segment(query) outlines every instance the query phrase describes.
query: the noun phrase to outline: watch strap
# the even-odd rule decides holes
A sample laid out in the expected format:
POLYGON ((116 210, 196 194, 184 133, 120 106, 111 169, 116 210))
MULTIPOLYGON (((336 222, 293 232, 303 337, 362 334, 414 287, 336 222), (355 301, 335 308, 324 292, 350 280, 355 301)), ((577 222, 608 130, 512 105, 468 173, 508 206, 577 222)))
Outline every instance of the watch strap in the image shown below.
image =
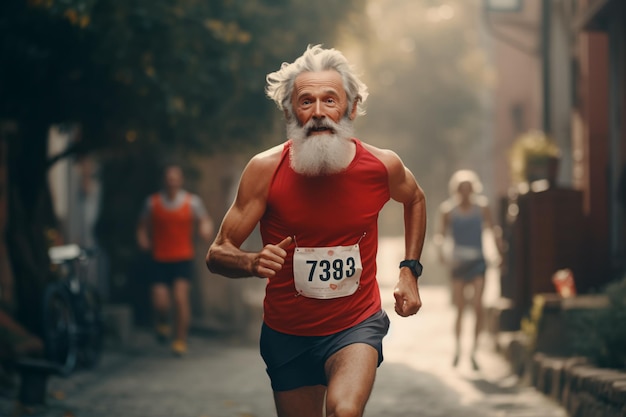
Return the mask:
POLYGON ((401 261, 399 266, 400 268, 404 267, 408 267, 416 278, 418 278, 422 275, 423 268, 422 264, 416 259, 412 259, 410 260, 405 260, 401 261))

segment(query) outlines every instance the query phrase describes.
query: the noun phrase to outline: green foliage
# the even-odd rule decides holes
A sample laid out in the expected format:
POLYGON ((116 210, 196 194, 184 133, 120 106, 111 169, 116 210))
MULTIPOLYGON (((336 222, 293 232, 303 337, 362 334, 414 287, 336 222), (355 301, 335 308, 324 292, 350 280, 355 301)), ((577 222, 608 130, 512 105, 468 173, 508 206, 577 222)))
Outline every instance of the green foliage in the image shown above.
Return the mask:
POLYGON ((3 65, 1 73, 0 117, 19 121, 37 118, 54 123, 65 122, 81 124, 84 132, 82 139, 86 148, 131 145, 139 141, 180 151, 207 152, 259 141, 272 130, 273 105, 264 95, 265 74, 277 68, 281 63, 300 54, 309 43, 332 43, 339 23, 358 8, 359 1, 245 0, 202 1, 196 0, 7 0, 1 5, 0 33, 3 39, 0 51, 8 66, 3 65))
POLYGON ((603 292, 609 299, 609 304, 607 308, 579 314, 571 318, 575 328, 571 335, 573 353, 588 357, 599 366, 621 369, 626 369, 626 326, 623 325, 626 321, 626 276, 622 279, 609 284, 603 292))
POLYGON ((0 3, 0 53, 3 63, 0 67, 0 118, 31 123, 51 124, 73 119, 82 112, 84 102, 89 91, 85 81, 87 77, 84 71, 89 66, 87 53, 90 43, 88 35, 66 19, 51 17, 45 10, 36 7, 30 8, 24 1, 14 0, 7 0, 0 3))
POLYGON ((533 297, 532 305, 527 316, 523 317, 521 320, 521 330, 528 343, 528 347, 529 351, 534 351, 537 346, 537 339, 544 306, 546 301, 543 295, 539 294, 533 297))
POLYGON ((532 181, 532 165, 537 163, 541 164, 545 161, 552 158, 558 158, 560 155, 560 150, 552 139, 542 131, 532 130, 521 135, 516 139, 511 148, 509 158, 511 169, 511 176, 514 183, 520 183, 528 181, 532 181))

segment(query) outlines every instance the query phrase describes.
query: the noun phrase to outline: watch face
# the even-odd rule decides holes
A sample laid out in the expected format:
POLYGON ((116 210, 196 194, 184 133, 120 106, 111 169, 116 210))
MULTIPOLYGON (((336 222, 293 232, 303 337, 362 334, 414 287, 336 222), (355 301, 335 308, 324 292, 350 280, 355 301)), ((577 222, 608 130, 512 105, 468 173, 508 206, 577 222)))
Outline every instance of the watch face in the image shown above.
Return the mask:
POLYGON ((400 263, 400 267, 404 267, 405 266, 410 268, 413 274, 417 277, 419 277, 422 273, 423 267, 419 261, 415 260, 405 260, 400 263))

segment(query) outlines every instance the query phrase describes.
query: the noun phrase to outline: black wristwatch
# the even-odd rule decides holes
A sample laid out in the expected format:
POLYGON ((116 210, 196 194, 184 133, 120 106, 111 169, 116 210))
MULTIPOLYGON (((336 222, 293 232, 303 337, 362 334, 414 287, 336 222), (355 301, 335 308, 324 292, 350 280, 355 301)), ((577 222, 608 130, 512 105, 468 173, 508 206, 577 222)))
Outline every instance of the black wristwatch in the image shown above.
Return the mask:
POLYGON ((420 277, 422 273, 423 267, 419 260, 404 260, 402 261, 401 261, 399 266, 400 268, 404 267, 408 267, 416 278, 420 277))

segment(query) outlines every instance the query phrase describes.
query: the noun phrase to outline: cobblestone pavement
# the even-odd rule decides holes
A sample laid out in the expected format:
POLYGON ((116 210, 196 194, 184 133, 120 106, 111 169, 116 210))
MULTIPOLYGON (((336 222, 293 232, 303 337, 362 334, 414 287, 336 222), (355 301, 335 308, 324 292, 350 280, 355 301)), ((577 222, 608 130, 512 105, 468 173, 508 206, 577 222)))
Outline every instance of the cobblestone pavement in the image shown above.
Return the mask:
MULTIPOLYGON (((223 337, 191 337, 190 352, 185 358, 172 357, 166 346, 157 345, 147 333, 135 333, 132 349, 124 351, 108 351, 99 367, 94 371, 78 373, 67 379, 51 378, 48 384, 47 406, 22 411, 21 415, 47 417, 275 417, 271 391, 256 344, 223 337)), ((424 305, 418 315, 408 318, 397 317, 393 311, 392 286, 394 281, 381 279, 381 292, 392 323, 389 335, 385 339, 385 361, 379 370, 366 415, 372 417, 420 416, 427 417, 501 417, 566 417, 565 412, 556 404, 531 388, 521 385, 510 373, 506 361, 494 353, 488 338, 483 338, 477 358, 481 367, 479 371, 472 370, 466 355, 456 369, 451 364, 453 347, 452 330, 453 313, 447 288, 441 285, 422 285, 421 292, 424 305)), ((5 397, 0 399, 0 415, 15 415, 14 403, 5 397)), ((465 326, 469 331, 472 321, 469 315, 465 326)))

